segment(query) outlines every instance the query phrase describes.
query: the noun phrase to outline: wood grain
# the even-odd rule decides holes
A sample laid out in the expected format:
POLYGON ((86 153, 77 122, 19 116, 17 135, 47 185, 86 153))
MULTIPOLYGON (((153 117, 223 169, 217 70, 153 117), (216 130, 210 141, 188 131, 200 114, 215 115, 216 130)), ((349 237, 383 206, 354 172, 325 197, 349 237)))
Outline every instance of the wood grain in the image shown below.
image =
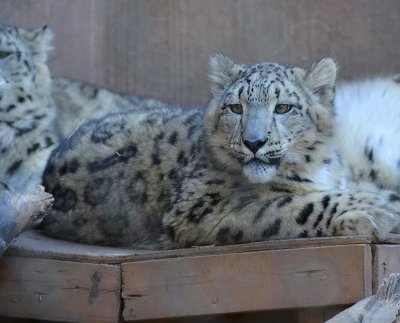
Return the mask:
POLYGON ((124 302, 123 316, 125 320, 133 320, 227 313, 302 307, 351 304, 370 294, 371 290, 370 272, 371 264, 370 247, 366 245, 351 245, 309 248, 300 248, 293 250, 279 250, 222 255, 192 257, 146 261, 122 264, 122 295, 124 302))
POLYGON ((10 246, 5 255, 7 256, 41 258, 76 261, 117 264, 117 263, 170 258, 200 256, 235 253, 239 253, 253 251, 287 249, 323 246, 361 244, 367 244, 371 243, 370 237, 336 237, 316 238, 281 240, 277 240, 235 245, 196 247, 187 249, 163 250, 126 249, 82 244, 54 239, 41 235, 39 231, 31 230, 20 235, 10 246))
POLYGON ((5 257, 0 260, 0 315, 8 316, 72 322, 115 322, 119 320, 120 300, 120 270, 119 266, 104 265, 29 258, 5 257))
POLYGON ((384 279, 389 277, 390 274, 396 273, 400 273, 400 245, 391 245, 385 244, 383 245, 372 245, 372 253, 373 257, 372 268, 373 268, 372 275, 372 280, 373 292, 375 293, 380 285, 383 283, 384 279))
POLYGON ((392 274, 387 278, 385 278, 383 282, 379 287, 374 295, 362 300, 356 304, 337 315, 325 323, 360 322, 400 322, 400 274, 396 274, 392 274))
POLYGON ((180 0, 172 1, 140 0, 133 1, 81 0, 2 0, 0 6, 0 22, 29 27, 37 27, 48 23, 55 31, 55 49, 51 56, 50 65, 54 75, 91 82, 119 91, 158 98, 173 103, 188 105, 206 104, 209 98, 207 68, 209 56, 216 51, 221 51, 233 57, 236 61, 247 63, 263 61, 276 61, 306 66, 314 60, 323 56, 334 56, 340 65, 340 77, 345 78, 379 74, 394 74, 400 72, 398 31, 400 27, 400 2, 396 0, 377 1, 373 0, 300 0, 296 1, 288 0, 180 0))
POLYGON ((28 230, 41 222, 45 214, 45 211, 50 208, 54 199, 52 195, 45 192, 44 187, 39 185, 29 186, 31 187, 11 191, 7 189, 1 188, 0 193, 0 255, 2 255, 10 243, 22 232, 28 230))
POLYGON ((323 323, 327 321, 329 319, 341 312, 345 310, 348 306, 342 305, 340 306, 327 307, 313 308, 305 309, 301 310, 301 309, 297 310, 297 323, 323 323))

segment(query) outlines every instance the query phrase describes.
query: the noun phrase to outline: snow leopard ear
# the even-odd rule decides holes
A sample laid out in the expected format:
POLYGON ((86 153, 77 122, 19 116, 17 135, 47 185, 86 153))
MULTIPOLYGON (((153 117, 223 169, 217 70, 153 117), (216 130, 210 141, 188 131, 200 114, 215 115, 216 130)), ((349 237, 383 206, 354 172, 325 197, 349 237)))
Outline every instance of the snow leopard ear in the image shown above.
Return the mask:
POLYGON ((30 49, 34 58, 43 63, 47 60, 48 55, 48 51, 52 48, 51 44, 53 39, 53 31, 47 26, 46 26, 32 30, 27 30, 19 29, 19 34, 22 36, 25 43, 30 49))
POLYGON ((305 81, 308 88, 319 98, 319 102, 324 105, 331 105, 333 101, 334 96, 334 92, 337 70, 337 66, 332 58, 323 58, 312 65, 307 71, 305 77, 305 81))
POLYGON ((209 63, 210 69, 209 75, 211 82, 211 92, 214 96, 220 93, 224 89, 233 83, 237 79, 239 74, 242 68, 239 64, 234 64, 232 60, 226 56, 220 53, 217 53, 212 56, 209 63))

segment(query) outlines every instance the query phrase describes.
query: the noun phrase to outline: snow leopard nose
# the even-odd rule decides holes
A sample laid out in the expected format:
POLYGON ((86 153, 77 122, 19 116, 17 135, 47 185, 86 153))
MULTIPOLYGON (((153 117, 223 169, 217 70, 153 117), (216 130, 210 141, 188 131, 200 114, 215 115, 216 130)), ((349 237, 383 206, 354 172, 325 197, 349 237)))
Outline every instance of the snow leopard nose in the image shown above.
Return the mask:
POLYGON ((258 140, 254 141, 244 140, 244 144, 254 153, 252 154, 256 154, 257 151, 265 144, 267 140, 261 141, 263 140, 258 140))

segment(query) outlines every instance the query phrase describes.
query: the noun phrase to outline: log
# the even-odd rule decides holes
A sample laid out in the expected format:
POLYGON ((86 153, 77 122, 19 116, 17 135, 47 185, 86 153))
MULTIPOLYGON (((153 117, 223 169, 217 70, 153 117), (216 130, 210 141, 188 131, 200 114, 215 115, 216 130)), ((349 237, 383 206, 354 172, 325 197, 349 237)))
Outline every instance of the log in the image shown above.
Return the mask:
POLYGON ((360 301, 353 306, 340 313, 325 323, 338 323, 342 322, 353 323, 360 322, 365 323, 369 322, 392 323, 400 323, 400 274, 391 274, 380 286, 376 294, 360 301))
POLYGON ((40 223, 46 212, 51 207, 53 200, 53 198, 51 194, 45 192, 43 187, 39 185, 33 185, 20 190, 14 190, 4 183, 0 183, 0 254, 2 254, 15 237, 22 232, 40 223))

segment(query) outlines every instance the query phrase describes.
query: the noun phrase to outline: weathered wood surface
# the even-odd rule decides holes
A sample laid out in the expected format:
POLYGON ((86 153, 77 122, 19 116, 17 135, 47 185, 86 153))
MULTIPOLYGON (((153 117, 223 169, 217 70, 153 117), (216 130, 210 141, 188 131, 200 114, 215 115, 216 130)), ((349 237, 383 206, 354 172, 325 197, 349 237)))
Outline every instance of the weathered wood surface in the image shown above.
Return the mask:
POLYGON ((49 194, 45 192, 43 187, 39 185, 34 185, 24 189, 16 190, 9 188, 4 184, 0 182, 0 254, 1 256, 13 239, 20 233, 33 227, 34 225, 39 224, 46 212, 52 205, 53 197, 49 194))
MULTIPOLYGON (((301 309, 296 310, 297 315, 295 320, 287 320, 283 323, 293 322, 300 323, 325 323, 329 319, 348 308, 348 305, 342 305, 340 306, 335 306, 315 308, 301 309)), ((272 320, 269 322, 276 322, 272 320)), ((247 320, 246 323, 250 323, 247 320)), ((269 321, 263 321, 268 323, 269 321)))
POLYGON ((40 231, 32 230, 21 234, 9 248, 5 255, 7 256, 44 258, 62 260, 79 261, 101 263, 117 263, 183 257, 215 255, 220 254, 239 253, 251 251, 277 250, 324 246, 334 246, 358 244, 367 244, 371 243, 370 237, 337 237, 279 240, 224 246, 218 246, 196 247, 188 249, 164 250, 155 251, 139 249, 127 249, 87 245, 54 239, 42 235, 40 231))
POLYGON ((0 260, 0 315, 7 316, 71 322, 115 322, 119 320, 120 300, 120 266, 105 265, 30 258, 5 257, 0 260))
POLYGON ((123 260, 128 261, 142 254, 147 255, 152 251, 142 250, 135 250, 82 244, 66 241, 50 238, 43 235, 38 230, 30 230, 20 235, 10 246, 4 255, 7 257, 26 257, 48 259, 89 262, 93 263, 114 264, 121 263, 123 260))
MULTIPOLYGON (((276 309, 338 305, 352 303, 371 293, 371 267, 370 240, 366 237, 347 237, 274 241, 232 246, 196 248, 182 250, 156 251, 134 250, 84 245, 42 237, 38 231, 27 231, 18 238, 7 251, 0 267, 0 315, 60 321, 116 321, 120 302, 124 303, 124 319, 179 317, 187 315, 203 315, 276 309), (101 286, 98 308, 88 304, 97 270, 102 272, 102 278, 112 282, 101 286), (307 290, 307 297, 300 296, 307 290), (116 265, 105 265, 112 262, 116 265), (55 260, 68 259, 73 261, 55 260)), ((322 309, 305 309, 291 315, 298 318, 298 322, 306 322, 311 319, 318 323, 331 316, 322 309)), ((271 314, 264 317, 275 317, 271 314)))
POLYGON ((306 66, 314 59, 329 55, 335 56, 340 66, 340 76, 345 78, 388 73, 397 74, 400 70, 398 31, 400 27, 400 2, 396 0, 377 1, 373 0, 267 0, 178 0, 174 1, 140 0, 131 1, 127 0, 112 1, 106 0, 0 0, 0 22, 35 28, 48 23, 55 31, 55 49, 51 56, 50 65, 54 75, 92 82, 119 91, 154 97, 174 103, 187 104, 205 104, 209 97, 207 67, 210 54, 220 50, 240 62, 277 61, 306 66))
MULTIPOLYGON (((335 306, 320 308, 297 309, 254 312, 238 313, 233 314, 213 315, 180 318, 160 319, 153 319, 142 321, 144 323, 324 323, 329 319, 348 308, 348 306, 342 305, 340 306, 335 306)), ((25 322, 14 322, 17 323, 27 323, 25 322)))
MULTIPOLYGON (((134 250, 83 245, 47 238, 34 231, 29 231, 22 234, 10 247, 6 253, 3 262, 18 260, 18 264, 8 268, 6 283, 0 286, 0 315, 37 318, 51 320, 84 321, 89 315, 87 309, 87 296, 93 274, 82 274, 82 266, 103 266, 114 268, 119 273, 122 267, 122 296, 118 286, 115 294, 124 304, 124 318, 129 320, 183 317, 189 315, 209 315, 223 313, 262 311, 274 309, 305 308, 291 315, 299 322, 322 322, 332 316, 325 308, 315 308, 315 306, 339 306, 353 303, 370 294, 372 281, 381 281, 391 272, 400 271, 400 246, 395 244, 373 245, 368 237, 346 237, 276 241, 221 247, 210 247, 163 251, 134 250), (34 286, 37 293, 52 287, 50 294, 60 304, 74 300, 74 317, 58 316, 46 307, 38 304, 38 295, 32 292, 29 286, 34 286), (38 269, 29 267, 39 261, 43 263, 42 267, 49 273, 60 264, 68 264, 68 272, 48 281, 38 278, 38 269), (85 289, 86 295, 75 298, 71 294, 75 288, 63 287, 63 282, 71 283, 71 277, 82 277, 80 292, 85 289), (11 290, 19 291, 18 302, 9 306, 11 290), (68 261, 38 259, 36 257, 74 260, 68 261), (370 252, 371 248, 374 261, 372 265, 370 252), (115 263, 111 267, 103 263, 115 263), (16 258, 17 254, 25 257, 16 258), (26 287, 31 292, 27 294, 26 287)), ((387 240, 393 244, 399 239, 396 235, 387 240)), ((0 283, 3 279, 4 267, 0 272, 0 283)))
POLYGON ((327 322, 328 323, 340 323, 344 322, 349 323, 357 323, 361 322, 366 323, 373 323, 377 322, 382 323, 400 323, 400 274, 392 274, 387 278, 383 282, 379 287, 376 294, 363 300, 346 310, 342 312, 327 322))
POLYGON ((386 238, 386 239, 380 242, 380 244, 385 245, 396 244, 400 244, 400 234, 389 234, 386 238))
POLYGON ((373 274, 373 280, 372 284, 374 293, 377 289, 383 282, 385 278, 388 278, 390 274, 396 273, 400 273, 400 244, 396 245, 397 244, 385 244, 381 245, 372 245, 373 260, 372 264, 374 269, 373 274))
POLYGON ((369 245, 356 245, 320 247, 277 250, 221 255, 163 259, 122 264, 122 295, 124 302, 123 316, 125 320, 135 320, 238 312, 303 307, 351 304, 371 294, 371 257, 369 245))

